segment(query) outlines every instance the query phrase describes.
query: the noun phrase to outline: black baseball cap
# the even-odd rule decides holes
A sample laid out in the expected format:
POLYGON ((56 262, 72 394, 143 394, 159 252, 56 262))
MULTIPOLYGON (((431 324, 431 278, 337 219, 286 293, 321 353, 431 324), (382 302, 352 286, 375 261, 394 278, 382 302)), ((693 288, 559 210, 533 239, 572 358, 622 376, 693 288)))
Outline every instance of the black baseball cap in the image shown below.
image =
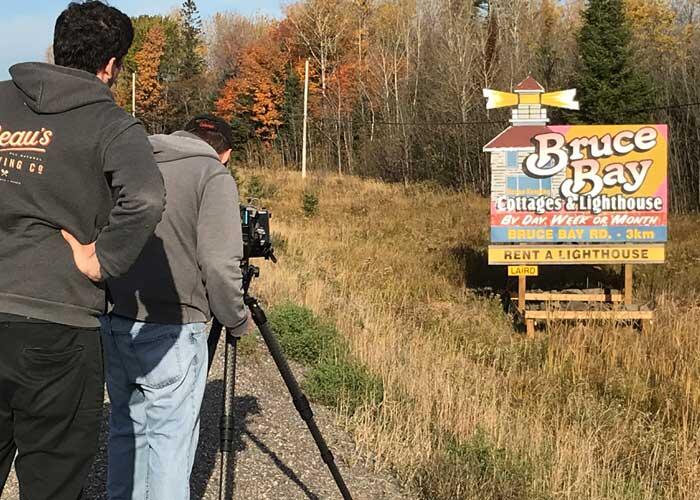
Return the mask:
POLYGON ((227 149, 233 149, 233 145, 234 141, 233 136, 233 131, 230 125, 223 119, 214 115, 208 114, 203 114, 195 117, 189 121, 185 127, 185 131, 190 132, 200 132, 204 133, 209 132, 215 132, 223 136, 227 144, 227 149))

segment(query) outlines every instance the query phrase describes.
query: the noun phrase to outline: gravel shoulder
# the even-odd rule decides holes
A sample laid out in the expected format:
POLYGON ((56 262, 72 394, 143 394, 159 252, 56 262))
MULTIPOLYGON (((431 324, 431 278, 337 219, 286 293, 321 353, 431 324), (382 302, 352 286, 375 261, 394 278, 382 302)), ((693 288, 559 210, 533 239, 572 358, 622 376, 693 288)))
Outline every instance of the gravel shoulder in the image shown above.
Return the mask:
MULTIPOLYGON (((305 425, 293 406, 290 397, 273 361, 262 344, 258 343, 253 351, 239 358, 236 391, 236 420, 235 499, 341 499, 340 494, 305 425)), ((372 472, 364 466, 364 460, 357 454, 352 437, 335 424, 333 412, 327 408, 312 404, 317 422, 355 499, 379 500, 384 499, 408 500, 418 498, 402 488, 390 474, 372 472)), ((209 379, 202 412, 201 433, 192 480, 192 500, 218 500, 219 464, 219 422, 223 384, 223 338, 209 379)), ((91 500, 105 500, 104 488, 106 473, 106 412, 100 444, 100 451, 88 481, 85 498, 91 500)), ((0 500, 20 500, 13 471, 0 500)), ((296 375, 304 371, 292 363, 296 375)))

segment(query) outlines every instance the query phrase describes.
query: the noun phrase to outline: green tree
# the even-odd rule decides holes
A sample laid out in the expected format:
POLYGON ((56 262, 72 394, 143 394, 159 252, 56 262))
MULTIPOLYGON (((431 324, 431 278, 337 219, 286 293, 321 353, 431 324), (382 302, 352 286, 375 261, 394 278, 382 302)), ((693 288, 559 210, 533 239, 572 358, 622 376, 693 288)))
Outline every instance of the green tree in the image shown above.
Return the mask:
POLYGON ((169 88, 169 97, 177 124, 174 120, 171 128, 179 128, 193 116, 211 110, 215 93, 212 81, 207 72, 205 63, 206 45, 202 35, 202 22, 195 0, 185 0, 180 10, 180 57, 179 71, 169 88))
POLYGON ((581 112, 569 114, 569 120, 579 123, 609 123, 613 124, 631 122, 642 123, 648 121, 650 116, 649 108, 653 107, 654 102, 652 82, 634 64, 631 49, 631 32, 625 16, 624 0, 590 0, 583 13, 584 23, 578 37, 579 59, 575 83, 578 88, 581 112))
POLYGON ((304 97, 303 88, 303 83, 294 67, 290 65, 288 69, 284 92, 284 101, 281 108, 283 125, 280 127, 279 140, 287 161, 295 163, 300 163, 299 157, 301 150, 302 118, 304 97))
POLYGON ((183 54, 181 74, 183 79, 191 79, 201 74, 204 68, 204 60, 202 56, 201 49, 203 45, 202 38, 202 21, 196 4, 194 0, 185 0, 182 5, 181 11, 183 54))

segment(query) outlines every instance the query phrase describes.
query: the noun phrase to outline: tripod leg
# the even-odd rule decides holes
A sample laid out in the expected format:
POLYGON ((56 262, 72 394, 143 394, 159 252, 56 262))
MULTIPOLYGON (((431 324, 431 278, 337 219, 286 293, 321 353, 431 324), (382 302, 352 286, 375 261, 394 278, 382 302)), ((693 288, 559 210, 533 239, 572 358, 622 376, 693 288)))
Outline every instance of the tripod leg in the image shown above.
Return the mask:
POLYGON ((223 398, 223 409, 220 424, 220 444, 221 466, 220 472, 219 495, 219 500, 233 500, 234 486, 235 433, 234 425, 235 421, 235 392, 236 370, 238 338, 226 334, 225 355, 225 364, 223 398))
POLYGON ((329 469, 344 500, 352 500, 352 497, 336 464, 332 453, 328 447, 314 419, 313 412, 306 397, 301 390, 284 356, 280 345, 269 326, 264 312, 255 298, 250 296, 246 296, 246 304, 249 308, 253 319, 260 332, 277 367, 290 393, 295 407, 307 426, 320 452, 322 459, 329 469))

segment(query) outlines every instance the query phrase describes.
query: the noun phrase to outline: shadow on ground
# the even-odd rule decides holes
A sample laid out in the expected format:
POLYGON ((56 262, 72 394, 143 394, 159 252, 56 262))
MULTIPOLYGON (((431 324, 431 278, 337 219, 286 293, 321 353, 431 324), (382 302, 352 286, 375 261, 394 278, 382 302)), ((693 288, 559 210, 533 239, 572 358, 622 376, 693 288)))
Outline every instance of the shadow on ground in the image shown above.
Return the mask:
MULTIPOLYGON (((528 277, 528 288, 549 290, 603 288, 622 288, 624 279, 620 271, 611 266, 595 266, 578 265, 574 266, 540 266, 540 277, 528 277)), ((459 266, 461 273, 460 279, 466 287, 478 293, 492 294, 497 293, 503 294, 517 290, 517 278, 508 278, 506 266, 489 266, 488 261, 488 254, 486 249, 479 249, 461 245, 450 250, 450 256, 459 266)))
MULTIPOLYGON (((206 496, 207 486, 211 482, 213 474, 217 474, 214 483, 219 485, 219 475, 216 467, 219 454, 219 423, 221 412, 224 382, 220 379, 211 381, 207 387, 203 404, 203 408, 210 409, 202 412, 200 439, 192 475, 191 488, 192 500, 203 500, 206 496)), ((311 500, 319 499, 287 464, 254 433, 250 430, 249 425, 250 418, 261 413, 261 409, 257 399, 253 396, 247 395, 234 398, 236 411, 234 436, 235 450, 232 462, 235 468, 235 454, 245 451, 250 442, 255 446, 274 463, 277 468, 294 483, 298 486, 305 496, 311 500)), ((235 475, 232 481, 235 487, 235 475)))
MULTIPOLYGON (((223 381, 219 379, 208 382, 202 407, 201 418, 200 438, 191 480, 191 500, 202 500, 212 497, 210 484, 216 484, 215 492, 218 492, 219 477, 217 466, 217 460, 219 456, 219 427, 223 390, 223 381)), ((304 496, 311 500, 320 500, 288 465, 254 433, 249 428, 249 420, 262 412, 256 396, 245 395, 235 398, 235 432, 234 436, 235 450, 233 463, 235 467, 235 454, 242 452, 251 444, 256 447, 274 463, 277 468, 297 486, 304 496)), ((104 419, 100 437, 100 447, 85 488, 84 497, 93 500, 106 500, 108 419, 110 405, 106 403, 103 410, 104 419)), ((235 488, 235 476, 233 482, 235 488)))

